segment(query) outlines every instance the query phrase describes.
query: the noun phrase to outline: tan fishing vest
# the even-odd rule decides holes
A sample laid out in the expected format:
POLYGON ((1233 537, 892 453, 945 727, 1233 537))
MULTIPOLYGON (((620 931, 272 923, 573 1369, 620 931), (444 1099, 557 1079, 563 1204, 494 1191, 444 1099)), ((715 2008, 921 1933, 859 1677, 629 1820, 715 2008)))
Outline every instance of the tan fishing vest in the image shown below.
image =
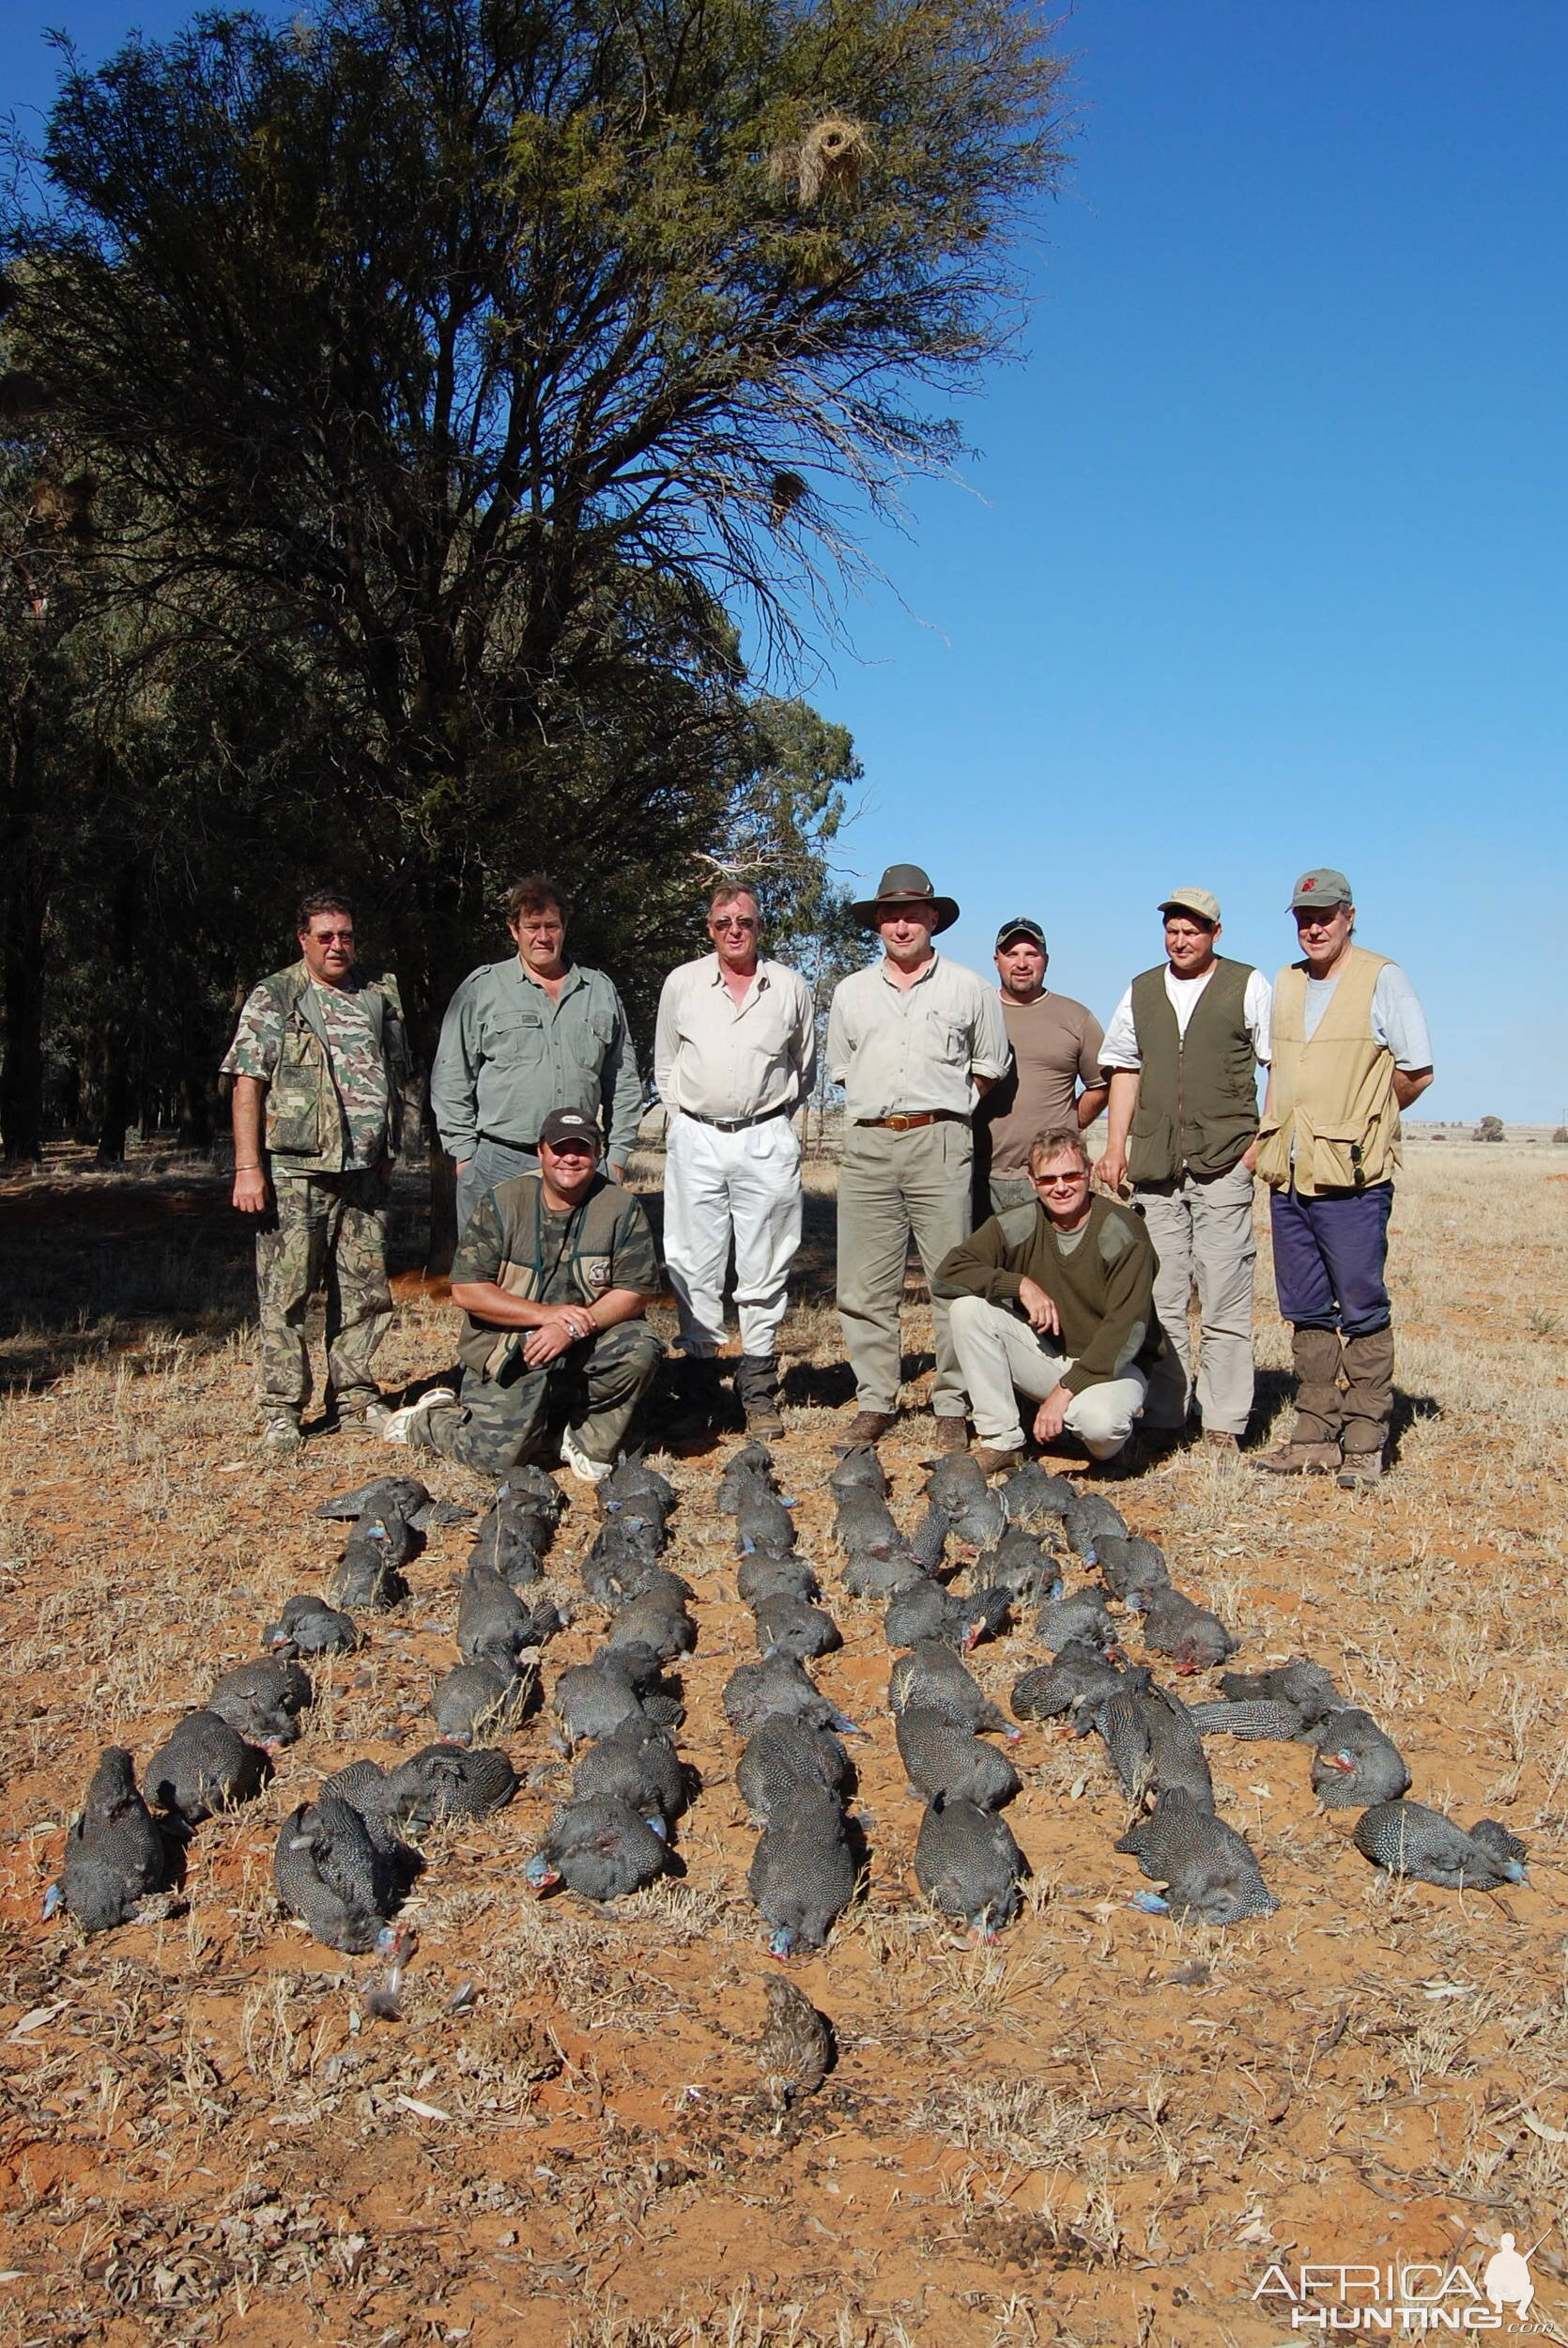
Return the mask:
POLYGON ((1272 1019, 1272 1100, 1260 1129, 1255 1170, 1271 1188, 1313 1196, 1328 1190, 1357 1190, 1390 1180, 1401 1160, 1401 1124, 1393 1089, 1393 1053, 1372 1040, 1372 998, 1386 958, 1352 946, 1311 1042, 1305 1036, 1307 971, 1300 965, 1288 965, 1275 981, 1272 1019))

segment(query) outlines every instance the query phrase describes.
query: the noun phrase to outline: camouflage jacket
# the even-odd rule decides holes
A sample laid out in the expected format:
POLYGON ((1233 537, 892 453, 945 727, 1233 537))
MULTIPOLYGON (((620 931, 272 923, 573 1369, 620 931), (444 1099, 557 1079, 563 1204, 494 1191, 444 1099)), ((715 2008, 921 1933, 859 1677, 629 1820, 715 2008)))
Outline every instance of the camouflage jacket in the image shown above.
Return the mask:
MULTIPOLYGON (((480 1201, 465 1228, 452 1265, 453 1285, 494 1283, 513 1294, 540 1304, 593 1303, 614 1289, 635 1290, 649 1298, 662 1287, 657 1252, 643 1206, 635 1194, 600 1177, 577 1206, 567 1213, 551 1213, 545 1204, 542 1177, 533 1173, 504 1179, 480 1201)), ((500 1378, 517 1359, 528 1332, 500 1329, 466 1315, 458 1350, 465 1367, 481 1379, 500 1378)))
POLYGON ((372 1166, 398 1153, 406 1095, 414 1071, 395 978, 364 980, 356 973, 351 986, 341 991, 316 988, 302 961, 260 981, 246 1001, 223 1072, 251 1076, 266 1084, 265 1145, 282 1173, 307 1174, 372 1166))

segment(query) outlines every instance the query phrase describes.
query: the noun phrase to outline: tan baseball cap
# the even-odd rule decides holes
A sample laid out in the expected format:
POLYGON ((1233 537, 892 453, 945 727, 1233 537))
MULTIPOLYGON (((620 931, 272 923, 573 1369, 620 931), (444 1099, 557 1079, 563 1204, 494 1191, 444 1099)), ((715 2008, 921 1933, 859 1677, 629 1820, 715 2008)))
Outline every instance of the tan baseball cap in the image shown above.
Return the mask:
POLYGON ((1157 909, 1167 915, 1174 912, 1187 912, 1213 926, 1219 926, 1221 919, 1221 907, 1218 900, 1209 890, 1200 888, 1185 888, 1172 891, 1157 909))

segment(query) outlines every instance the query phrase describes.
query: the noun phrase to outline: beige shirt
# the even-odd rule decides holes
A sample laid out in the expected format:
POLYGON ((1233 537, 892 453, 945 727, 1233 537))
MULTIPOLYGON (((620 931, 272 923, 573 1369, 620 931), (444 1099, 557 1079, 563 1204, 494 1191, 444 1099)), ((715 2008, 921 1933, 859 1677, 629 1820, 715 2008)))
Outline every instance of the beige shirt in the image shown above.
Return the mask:
POLYGON ((843 980, 833 994, 826 1051, 831 1075, 845 1089, 847 1116, 852 1121, 941 1110, 968 1117, 979 1097, 974 1077, 999 1078, 1009 1065, 1009 1047, 998 994, 973 972, 938 955, 912 985, 900 988, 888 977, 885 957, 843 980))
POLYGON ((809 1097, 817 1068, 814 1012, 810 991, 800 975, 764 956, 738 1005, 725 981, 715 952, 673 969, 661 990, 655 1034, 654 1073, 657 1089, 668 1109, 723 1120, 754 1117, 782 1107, 792 1111, 809 1097))

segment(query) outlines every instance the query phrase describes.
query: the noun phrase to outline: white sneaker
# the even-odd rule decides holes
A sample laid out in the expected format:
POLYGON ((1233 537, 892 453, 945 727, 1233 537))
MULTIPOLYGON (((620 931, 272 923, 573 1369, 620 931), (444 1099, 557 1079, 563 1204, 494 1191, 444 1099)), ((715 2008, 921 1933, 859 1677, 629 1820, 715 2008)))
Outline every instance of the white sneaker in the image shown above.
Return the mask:
POLYGON ((267 1449, 284 1454, 298 1451, 301 1446, 303 1439, 298 1421, 286 1413, 280 1413, 267 1418, 262 1429, 260 1440, 267 1449))
POLYGON ((596 1486, 604 1481, 613 1471, 615 1462, 611 1460, 601 1461, 591 1459, 581 1448, 571 1427, 562 1429, 561 1440, 561 1460, 576 1479, 596 1486))
POLYGON ((405 1446, 408 1444, 410 1428, 417 1418, 433 1408, 455 1403, 458 1398, 453 1390, 440 1385, 429 1390, 412 1403, 391 1413, 381 1429, 382 1440, 387 1445, 405 1446))

